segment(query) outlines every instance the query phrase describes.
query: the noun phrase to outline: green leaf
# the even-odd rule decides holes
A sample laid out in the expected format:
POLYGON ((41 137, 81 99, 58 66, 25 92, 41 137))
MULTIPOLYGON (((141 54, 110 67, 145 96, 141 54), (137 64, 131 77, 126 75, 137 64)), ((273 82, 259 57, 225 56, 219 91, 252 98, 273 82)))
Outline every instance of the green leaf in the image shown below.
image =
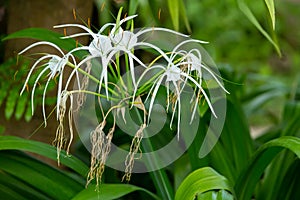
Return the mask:
POLYGON ((9 86, 9 84, 5 84, 5 86, 4 84, 2 88, 1 86, 0 100, 0 106, 1 106, 4 100, 7 95, 9 86))
POLYGON ((32 114, 31 101, 27 101, 27 105, 24 118, 25 118, 25 121, 28 122, 31 120, 33 115, 32 114))
POLYGON ((154 199, 159 199, 157 196, 150 192, 142 188, 133 185, 125 184, 101 184, 98 188, 94 185, 90 184, 89 187, 83 190, 75 196, 72 200, 100 200, 98 199, 105 200, 110 200, 119 198, 124 196, 132 192, 137 191, 141 191, 146 193, 154 199), (95 190, 97 189, 100 191, 95 190))
POLYGON ((137 9, 139 1, 137 0, 131 0, 130 2, 129 0, 129 4, 128 15, 130 16, 136 14, 137 9))
POLYGON ((276 191, 277 196, 276 196, 274 195, 272 199, 274 199, 277 197, 277 199, 287 199, 285 200, 294 199, 300 199, 300 192, 298 188, 299 188, 300 180, 300 175, 299 171, 300 165, 300 159, 296 160, 288 167, 287 173, 283 174, 284 179, 282 181, 280 184, 277 184, 281 187, 278 187, 278 191, 276 191))
MULTIPOLYGON (((225 176, 229 180, 233 182, 237 179, 239 173, 246 167, 254 149, 252 140, 250 136, 249 129, 246 118, 244 114, 241 106, 235 95, 233 91, 228 98, 227 101, 226 115, 220 112, 218 114, 218 119, 225 119, 224 126, 221 133, 220 138, 215 138, 217 133, 214 132, 216 128, 210 128, 208 133, 208 137, 212 141, 218 140, 217 144, 213 148, 209 155, 212 167, 225 176)), ((223 105, 221 102, 217 102, 213 105, 217 108, 223 105)))
POLYGON ((116 28, 115 33, 119 31, 118 30, 120 27, 120 21, 123 8, 124 7, 121 7, 118 12, 118 14, 116 20, 116 28))
POLYGON ((281 56, 281 52, 278 44, 276 40, 272 39, 272 38, 265 30, 258 21, 252 12, 249 8, 244 1, 245 0, 237 0, 238 5, 240 9, 250 21, 263 35, 268 41, 272 44, 279 55, 280 56, 281 56))
POLYGON ((174 30, 179 31, 179 0, 168 0, 168 6, 171 17, 172 22, 173 24, 174 30))
POLYGON ((69 199, 79 192, 85 185, 80 184, 75 180, 68 175, 52 167, 30 157, 25 154, 18 152, 0 151, 0 169, 14 176, 45 194, 50 197, 54 199, 69 199))
MULTIPOLYGON (((163 169, 158 169, 158 170, 150 172, 150 176, 151 176, 157 191, 158 195, 163 199, 173 199, 174 195, 174 192, 169 179, 168 178, 166 171, 163 169)), ((143 152, 153 152, 155 148, 155 143, 152 141, 148 140, 144 140, 141 144, 141 148, 143 152)), ((157 168, 159 162, 159 158, 155 157, 155 158, 150 160, 148 156, 146 162, 146 166, 150 166, 156 168, 157 168)), ((143 122, 143 119, 139 112, 137 108, 135 106, 134 110, 138 121, 141 123, 143 122)))
POLYGON ((232 200, 235 198, 230 193, 225 190, 221 190, 217 192, 215 191, 211 191, 198 195, 197 200, 232 200))
POLYGON ((190 155, 186 154, 182 156, 179 159, 174 162, 174 187, 176 191, 180 184, 188 174, 192 171, 191 168, 191 163, 188 156, 190 155))
MULTIPOLYGON (((29 29, 24 29, 13 33, 4 38, 3 40, 13 39, 22 38, 29 38, 46 41, 50 42, 54 44, 67 51, 69 51, 75 48, 76 46, 76 42, 75 40, 70 38, 68 39, 61 39, 62 35, 56 32, 41 28, 27 28, 29 29)), ((80 58, 87 54, 82 51, 78 51, 74 53, 74 55, 80 57, 80 58)))
POLYGON ((284 136, 273 140, 263 145, 256 151, 245 170, 241 173, 238 179, 235 184, 235 188, 237 199, 250 200, 253 194, 255 187, 261 176, 266 168, 276 156, 278 153, 284 149, 287 149, 291 151, 295 154, 300 158, 300 138, 289 136, 284 136))
POLYGON ((272 23, 272 27, 274 31, 275 29, 275 10, 274 1, 272 0, 265 0, 265 3, 268 9, 272 23))
POLYGON ((19 194, 12 188, 8 187, 5 185, 0 184, 0 191, 1 197, 2 199, 17 200, 28 200, 28 199, 23 197, 23 196, 19 194))
POLYGON ((15 109, 16 103, 18 100, 19 96, 18 92, 12 89, 9 92, 8 97, 6 101, 5 111, 5 115, 6 119, 10 119, 12 115, 13 114, 15 109))
POLYGON ((180 11, 180 17, 182 17, 185 24, 186 28, 188 32, 189 33, 193 32, 192 31, 189 23, 188 16, 187 16, 185 7, 184 2, 185 1, 181 0, 179 2, 179 7, 181 8, 180 11))
MULTIPOLYGON (((296 192, 292 190, 293 179, 298 176, 292 166, 297 162, 299 167, 300 159, 295 160, 295 155, 290 151, 285 150, 274 158, 271 164, 267 168, 264 173, 263 179, 262 183, 257 192, 257 200, 263 200, 286 199, 298 199, 296 198, 283 198, 284 196, 287 197, 289 192, 287 191, 293 191, 294 194, 296 192), (292 176, 288 175, 292 173, 292 176)), ((289 135, 292 136, 297 136, 300 127, 299 123, 300 111, 300 106, 299 102, 288 101, 285 106, 281 124, 279 125, 281 132, 281 136, 289 135)))
POLYGON ((194 200, 196 195, 207 192, 213 190, 228 190, 229 192, 233 192, 232 187, 228 180, 223 176, 217 173, 216 171, 209 167, 205 167, 197 170, 193 172, 189 175, 187 177, 181 184, 178 189, 175 196, 175 200, 194 200))
MULTIPOLYGON (((35 189, 27 184, 26 184, 21 180, 7 173, 1 172, 0 173, 0 188, 2 187, 1 185, 4 185, 8 187, 9 188, 13 188, 13 191, 17 193, 17 194, 27 198, 28 199, 51 200, 50 199, 50 198, 35 189)), ((14 199, 13 194, 7 194, 11 196, 3 199, 14 199)), ((4 197, 1 194, 2 198, 4 197)))
POLYGON ((22 96, 20 96, 18 101, 17 104, 15 112, 15 118, 18 120, 22 117, 25 111, 27 105, 28 99, 28 93, 23 94, 22 96))
MULTIPOLYGON (((27 151, 41 155, 49 158, 55 160, 57 160, 57 153, 56 148, 50 145, 43 143, 35 141, 20 138, 12 136, 0 136, 0 150, 20 150, 27 151)), ((64 165, 72 169, 79 174, 84 177, 86 177, 87 173, 88 173, 89 169, 85 164, 78 159, 70 155, 67 155, 65 151, 61 152, 60 162, 64 165)))

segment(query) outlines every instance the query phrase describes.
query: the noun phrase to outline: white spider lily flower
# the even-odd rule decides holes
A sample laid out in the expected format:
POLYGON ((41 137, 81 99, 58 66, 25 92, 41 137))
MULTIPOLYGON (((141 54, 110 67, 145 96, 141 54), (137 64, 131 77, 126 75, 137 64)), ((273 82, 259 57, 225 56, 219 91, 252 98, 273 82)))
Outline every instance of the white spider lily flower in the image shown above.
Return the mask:
MULTIPOLYGON (((202 63, 202 57, 200 52, 198 49, 194 49, 190 50, 187 54, 185 50, 178 51, 179 48, 188 43, 207 43, 207 42, 199 40, 191 39, 189 40, 187 40, 180 43, 173 49, 173 52, 170 60, 174 60, 175 56, 179 54, 183 55, 183 58, 182 63, 186 62, 189 66, 188 72, 196 71, 197 73, 197 78, 200 81, 202 81, 202 69, 203 69, 210 74, 220 87, 227 93, 229 93, 222 84, 214 73, 213 71, 203 64, 202 63)), ((201 82, 200 83, 201 86, 201 82)))
MULTIPOLYGON (((89 56, 85 58, 79 63, 76 66, 69 76, 66 83, 66 88, 68 87, 74 75, 80 67, 85 64, 89 61, 95 58, 101 58, 102 71, 101 71, 99 79, 95 80, 98 82, 99 86, 98 91, 100 92, 102 87, 102 83, 104 82, 104 86, 106 93, 107 100, 109 98, 108 91, 108 70, 107 68, 109 64, 112 60, 112 58, 114 55, 112 53, 107 56, 98 56, 100 55, 89 56)), ((77 87, 80 88, 82 87, 77 87)))
POLYGON ((138 41, 138 39, 136 35, 133 32, 129 31, 124 31, 123 29, 119 28, 119 32, 112 37, 111 37, 114 44, 126 50, 132 50, 138 41))
MULTIPOLYGON (((37 42, 29 46, 20 52, 19 55, 22 54, 32 48, 39 45, 48 45, 53 47, 60 52, 61 56, 60 56, 53 54, 47 54, 41 57, 34 63, 29 72, 26 79, 23 87, 20 93, 21 96, 22 94, 26 88, 29 80, 34 70, 41 62, 45 60, 50 60, 45 64, 43 64, 44 68, 39 74, 35 80, 31 94, 31 98, 32 114, 34 113, 34 95, 37 84, 41 77, 48 71, 50 71, 48 74, 48 78, 43 92, 42 105, 42 111, 45 124, 45 126, 47 125, 46 118, 45 105, 45 101, 47 88, 51 80, 55 78, 58 74, 59 78, 58 84, 57 99, 57 104, 59 104, 61 96, 62 88, 63 76, 62 76, 64 69, 65 65, 69 62, 69 56, 71 57, 72 61, 76 64, 75 58, 70 54, 64 54, 62 50, 56 45, 52 43, 44 41, 40 42, 37 42)), ((57 119, 59 115, 59 109, 57 109, 57 119)))
MULTIPOLYGON (((165 79, 165 81, 167 92, 167 98, 169 98, 169 91, 170 83, 172 83, 175 89, 175 95, 177 96, 174 109, 172 116, 172 120, 171 121, 173 120, 175 114, 175 110, 178 103, 178 116, 177 133, 179 133, 180 119, 181 114, 180 111, 181 108, 180 103, 180 92, 181 94, 180 84, 183 80, 181 78, 181 71, 177 66, 173 65, 165 67, 166 66, 160 65, 155 65, 146 69, 140 77, 137 83, 138 86, 144 77, 150 70, 159 69, 163 72, 158 76, 158 77, 153 83, 152 87, 150 89, 145 101, 146 101, 150 98, 150 94, 151 96, 148 113, 148 124, 151 117, 151 114, 155 99, 158 91, 164 79, 165 79)), ((134 92, 133 96, 134 98, 137 91, 137 87, 134 92)), ((172 125, 172 121, 170 124, 170 129, 172 125)))
POLYGON ((138 15, 132 15, 120 20, 118 24, 114 23, 108 23, 102 26, 98 33, 94 33, 87 27, 82 25, 76 24, 67 24, 54 26, 54 28, 77 27, 82 29, 86 31, 86 33, 79 33, 63 37, 61 38, 72 38, 85 35, 90 35, 93 39, 88 47, 79 47, 78 50, 82 49, 88 50, 91 55, 97 57, 101 57, 101 62, 103 69, 101 74, 100 81, 102 84, 102 79, 104 79, 105 87, 107 86, 107 65, 111 60, 113 56, 120 52, 123 52, 128 55, 129 63, 129 67, 133 84, 136 88, 136 80, 134 72, 134 60, 142 66, 146 68, 146 66, 139 58, 135 56, 133 52, 134 48, 143 47, 147 47, 156 50, 159 54, 163 55, 165 59, 169 59, 167 57, 161 49, 154 45, 150 43, 143 41, 142 42, 138 41, 138 37, 139 37, 154 30, 158 30, 167 32, 174 33, 181 36, 187 36, 185 35, 168 29, 160 28, 155 28, 147 29, 134 33, 130 31, 124 31, 121 27, 122 24, 136 17, 138 15), (114 26, 113 27, 109 35, 110 36, 102 35, 103 31, 110 26, 114 26), (109 53, 114 52, 111 54, 109 53))
POLYGON ((190 40, 186 40, 178 44, 173 50, 173 52, 171 56, 171 60, 174 60, 175 56, 180 55, 182 56, 182 60, 180 62, 183 66, 185 63, 188 67, 186 74, 190 77, 194 77, 193 79, 187 78, 189 79, 193 82, 197 81, 199 83, 195 85, 197 86, 198 90, 198 92, 196 88, 194 95, 191 100, 192 101, 196 94, 196 100, 194 106, 190 123, 192 123, 198 104, 198 98, 201 92, 203 94, 214 116, 217 118, 217 115, 216 115, 208 97, 202 87, 203 75, 203 71, 207 72, 219 86, 224 91, 229 94, 229 93, 225 88, 218 78, 215 74, 216 73, 204 64, 202 62, 202 57, 200 51, 197 49, 192 49, 188 52, 184 50, 178 50, 181 48, 185 45, 189 43, 207 43, 207 42, 199 40, 191 39, 190 40), (196 72, 196 75, 191 73, 196 72))
POLYGON ((81 36, 86 35, 90 35, 93 39, 91 43, 87 46, 78 47, 69 52, 69 54, 71 54, 76 51, 85 50, 87 50, 90 54, 91 55, 87 57, 82 60, 76 67, 70 75, 67 81, 66 87, 67 86, 68 86, 75 72, 77 72, 78 68, 90 60, 97 57, 101 58, 102 70, 102 71, 99 78, 99 91, 101 91, 102 80, 103 81, 104 79, 104 83, 106 92, 107 99, 109 97, 108 92, 108 86, 107 69, 108 65, 112 59, 110 59, 114 56, 109 53, 113 50, 113 49, 110 38, 107 36, 92 32, 88 27, 78 24, 64 24, 62 25, 58 25, 53 27, 55 28, 76 27, 80 28, 86 31, 86 33, 79 33, 63 37, 61 38, 63 39, 72 38, 81 36))
MULTIPOLYGON (((171 119, 170 128, 171 126, 175 115, 175 111, 178 107, 177 133, 179 133, 181 112, 180 96, 183 89, 185 85, 188 81, 195 85, 194 91, 199 93, 198 94, 202 93, 213 115, 217 118, 216 114, 209 98, 202 86, 202 68, 209 72, 216 81, 225 92, 226 90, 214 74, 208 67, 204 66, 201 62, 201 56, 200 51, 197 58, 192 52, 194 51, 199 52, 195 49, 191 50, 188 54, 183 50, 179 50, 180 47, 186 43, 192 42, 195 43, 203 43, 203 41, 197 40, 186 40, 177 45, 173 50, 169 58, 165 59, 168 63, 167 66, 159 65, 154 65, 146 69, 140 77, 137 83, 138 86, 147 72, 154 69, 158 69, 162 70, 161 74, 158 77, 153 83, 153 84, 149 91, 146 101, 151 97, 149 107, 148 124, 150 118, 155 99, 158 91, 158 90, 165 79, 165 83, 167 92, 167 111, 169 106, 169 95, 170 83, 173 85, 174 89, 173 93, 175 97, 173 100, 174 105, 173 109, 173 113, 171 119), (180 68, 184 65, 188 65, 189 67, 187 71, 180 68), (197 71, 196 77, 192 76, 191 71, 197 71), (180 56, 179 62, 175 62, 176 57, 180 56)), ((135 97, 137 90, 135 87, 133 98, 135 97)), ((194 110, 195 110, 198 104, 195 104, 194 110)), ((195 111, 193 113, 191 122, 194 116, 195 111)), ((167 56, 165 53, 163 57, 167 56)))
POLYGON ((79 33, 68 36, 62 37, 63 39, 76 37, 85 35, 89 35, 93 37, 93 39, 89 46, 85 46, 76 48, 69 52, 70 54, 76 51, 83 50, 87 50, 90 54, 91 55, 87 57, 82 60, 73 71, 70 75, 67 81, 67 83, 69 83, 73 76, 75 71, 77 71, 79 67, 85 63, 86 62, 92 59, 97 57, 101 58, 102 71, 99 78, 100 83, 99 84, 99 91, 101 90, 101 86, 104 79, 104 83, 106 92, 107 99, 109 97, 108 92, 108 87, 107 68, 114 54, 111 54, 111 51, 114 49, 112 45, 111 40, 108 36, 102 35, 99 33, 95 33, 91 31, 88 27, 82 25, 76 24, 65 24, 63 25, 58 25, 53 27, 55 28, 74 27, 78 27, 86 31, 86 33, 79 33))
POLYGON ((203 74, 202 70, 204 70, 209 73, 212 77, 222 89, 224 91, 229 94, 229 93, 226 89, 212 70, 204 64, 202 64, 201 59, 201 55, 199 51, 198 50, 194 50, 197 54, 199 56, 197 56, 191 52, 190 51, 187 55, 186 53, 187 62, 190 63, 190 67, 191 67, 190 71, 196 71, 199 78, 202 79, 202 74, 203 74))
MULTIPOLYGON (((213 79, 219 85, 222 90, 229 94, 229 93, 225 88, 218 78, 211 69, 204 64, 203 65, 201 60, 201 56, 200 52, 196 49, 193 49, 185 55, 188 64, 189 70, 188 68, 188 73, 196 72, 196 80, 198 80, 200 86, 201 84, 202 86, 203 76, 203 71, 205 71, 209 73, 213 79)), ((195 102, 190 123, 192 123, 192 121, 195 115, 198 105, 198 99, 200 95, 201 91, 200 90, 197 92, 197 96, 196 94, 196 92, 191 100, 192 103, 193 98, 196 96, 195 102)))
POLYGON ((79 37, 80 36, 84 36, 88 35, 93 37, 93 39, 89 46, 91 50, 90 52, 92 56, 93 55, 100 53, 98 54, 104 55, 108 53, 111 50, 112 46, 111 42, 115 43, 113 44, 117 44, 121 41, 120 40, 116 40, 113 38, 117 35, 118 37, 116 38, 120 39, 119 34, 123 32, 123 29, 120 27, 123 23, 136 17, 138 15, 133 15, 120 20, 118 27, 117 27, 116 23, 108 23, 102 26, 98 33, 94 33, 92 30, 87 27, 83 25, 77 24, 67 24, 57 25, 53 27, 56 28, 77 27, 87 31, 84 33, 78 33, 67 36, 62 37, 62 39, 79 37), (103 35, 102 33, 108 26, 113 26, 111 33, 109 36, 103 35), (101 52, 97 52, 98 49, 101 52), (110 39, 111 41, 108 40, 110 39))
POLYGON ((99 35, 99 33, 92 41, 89 45, 89 53, 93 56, 106 56, 113 48, 109 37, 103 35, 99 35))

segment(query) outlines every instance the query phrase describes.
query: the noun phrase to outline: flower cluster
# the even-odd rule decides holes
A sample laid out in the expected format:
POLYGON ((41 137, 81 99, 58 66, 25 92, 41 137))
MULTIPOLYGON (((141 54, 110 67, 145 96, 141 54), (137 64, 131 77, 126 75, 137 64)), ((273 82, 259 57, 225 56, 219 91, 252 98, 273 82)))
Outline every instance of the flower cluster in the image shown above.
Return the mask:
POLYGON ((113 118, 114 122, 105 134, 107 116, 122 113, 125 107, 141 109, 144 114, 140 127, 133 138, 129 153, 125 161, 126 168, 124 178, 129 180, 136 155, 140 150, 140 144, 143 137, 143 132, 149 122, 158 92, 161 87, 166 87, 166 110, 172 113, 170 128, 177 117, 177 136, 179 137, 181 114, 181 96, 186 85, 191 85, 194 93, 191 103, 192 121, 199 107, 199 99, 203 97, 213 115, 217 117, 208 93, 204 86, 204 74, 207 76, 226 92, 220 80, 213 70, 202 61, 202 53, 196 48, 188 49, 184 47, 189 44, 202 44, 207 42, 188 38, 189 36, 164 28, 145 28, 136 32, 132 30, 123 30, 122 26, 125 22, 133 24, 133 20, 137 15, 130 16, 120 19, 121 14, 119 13, 116 23, 107 23, 96 33, 86 26, 77 24, 68 24, 53 26, 57 28, 63 28, 76 27, 82 29, 82 32, 62 37, 62 39, 88 36, 92 39, 88 46, 78 46, 66 53, 58 46, 47 41, 34 43, 19 53, 21 54, 38 45, 48 45, 56 49, 59 54, 45 54, 34 63, 26 79, 21 93, 23 93, 34 69, 40 65, 44 67, 36 78, 31 95, 33 109, 34 94, 37 84, 44 74, 48 72, 48 77, 43 94, 43 101, 42 105, 43 115, 46 123, 45 102, 47 87, 51 80, 58 78, 56 111, 59 124, 56 135, 55 143, 57 147, 57 158, 59 163, 60 152, 65 144, 66 138, 63 125, 66 111, 69 110, 68 118, 71 131, 67 148, 67 153, 73 138, 72 123, 72 112, 77 112, 84 103, 86 94, 94 95, 99 98, 99 105, 102 115, 99 124, 90 134, 90 140, 92 145, 91 154, 91 167, 88 176, 88 182, 96 178, 98 184, 100 182, 106 160, 111 148, 111 144, 115 127, 115 115, 113 118), (185 38, 167 51, 158 44, 151 42, 151 37, 156 32, 162 32, 185 38), (154 56, 153 62, 146 63, 135 52, 140 49, 146 50, 154 56), (131 89, 128 85, 117 86, 116 82, 122 79, 121 72, 125 69, 129 73, 131 89), (105 111, 101 104, 101 99, 115 101, 112 107, 105 111), (88 91, 89 80, 97 83, 98 87, 97 91, 88 91), (82 58, 76 58, 75 53, 79 51, 85 52, 86 56, 82 58), (77 94, 77 108, 73 108, 73 94, 77 94), (137 76, 135 69, 138 64, 144 71, 137 76), (97 66, 100 73, 96 77, 90 73, 97 66), (74 79, 78 89, 69 88, 74 79), (122 55, 125 59, 125 68, 119 60, 122 55), (119 94, 114 94, 112 87, 117 87, 119 94), (156 75, 150 79, 146 78, 154 71, 156 75), (97 60, 100 65, 92 65, 92 60, 97 60), (66 101, 70 99, 70 106, 68 109, 66 101), (65 67, 71 68, 71 72, 66 72, 65 67), (144 94, 146 98, 141 98, 144 94))

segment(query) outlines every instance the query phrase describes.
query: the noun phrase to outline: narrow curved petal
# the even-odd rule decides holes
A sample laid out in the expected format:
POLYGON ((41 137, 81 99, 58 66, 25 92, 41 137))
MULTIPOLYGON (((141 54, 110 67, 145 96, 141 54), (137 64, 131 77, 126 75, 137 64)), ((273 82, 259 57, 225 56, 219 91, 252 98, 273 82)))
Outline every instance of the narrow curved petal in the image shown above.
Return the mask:
POLYGON ((54 56, 50 55, 45 55, 47 56, 44 56, 40 58, 34 63, 29 72, 26 79, 23 87, 20 93, 21 96, 22 94, 26 88, 26 86, 28 82, 33 71, 38 64, 43 60, 48 58, 52 58, 54 56))
POLYGON ((184 73, 180 74, 183 76, 184 76, 194 83, 199 89, 201 91, 205 98, 211 111, 216 118, 217 118, 216 114, 215 113, 211 103, 206 93, 203 89, 202 86, 200 86, 198 82, 193 79, 193 78, 188 75, 184 73))
POLYGON ((97 35, 89 29, 89 28, 83 25, 77 24, 64 24, 60 25, 53 26, 55 27, 53 28, 59 28, 72 27, 76 27, 80 28, 84 30, 92 36, 93 36, 97 35))
POLYGON ((20 52, 18 53, 19 55, 22 54, 32 48, 39 45, 48 45, 53 47, 59 51, 62 55, 64 55, 63 51, 56 45, 50 42, 44 41, 40 42, 37 42, 30 45, 24 49, 20 52))
MULTIPOLYGON (((153 91, 152 97, 150 101, 149 110, 148 115, 149 113, 148 118, 148 125, 149 123, 149 122, 151 115, 154 102, 156 95, 160 86, 162 81, 163 81, 164 75, 162 75, 155 85, 156 85, 153 91)), ((150 95, 150 92, 149 93, 150 95)))
POLYGON ((140 31, 136 33, 137 38, 138 37, 146 33, 156 31, 162 31, 175 34, 176 35, 184 37, 188 37, 190 36, 185 34, 179 33, 179 32, 164 28, 158 27, 154 27, 152 28, 147 28, 140 31))
POLYGON ((32 111, 32 115, 34 112, 34 95, 36 86, 38 82, 41 77, 48 69, 49 68, 44 68, 40 73, 36 79, 34 84, 33 87, 31 95, 31 99, 32 111))

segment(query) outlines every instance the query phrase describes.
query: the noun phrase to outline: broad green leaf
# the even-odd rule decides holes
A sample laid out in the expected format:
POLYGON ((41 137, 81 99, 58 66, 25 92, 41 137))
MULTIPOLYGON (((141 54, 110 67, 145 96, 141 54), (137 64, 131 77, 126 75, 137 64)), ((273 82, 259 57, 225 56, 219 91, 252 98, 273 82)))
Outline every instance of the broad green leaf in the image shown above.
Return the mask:
MULTIPOLYGON (((244 114, 241 106, 238 100, 234 97, 235 93, 232 91, 227 101, 226 115, 224 116, 219 114, 220 119, 225 119, 224 126, 220 137, 217 143, 212 150, 209 155, 211 162, 210 166, 211 166, 226 177, 226 178, 234 183, 237 178, 239 173, 246 167, 254 149, 252 140, 250 136, 249 129, 246 118, 244 114)), ((214 130, 216 129, 212 129, 208 134, 211 134, 208 136, 216 141, 214 130)), ((218 106, 222 105, 217 102, 214 106, 218 106)))
POLYGON ((234 200, 234 196, 225 190, 222 190, 218 192, 217 195, 217 200, 234 200))
MULTIPOLYGON (((287 171, 283 176, 284 177, 278 188, 275 188, 279 190, 272 197, 268 199, 277 199, 279 200, 284 199, 288 200, 293 199, 300 199, 300 192, 299 188, 300 182, 300 175, 299 171, 300 165, 300 160, 298 159, 299 160, 295 160, 289 167, 287 171)), ((274 191, 273 189, 272 193, 274 191)))
MULTIPOLYGON (((285 150, 273 159, 272 163, 267 168, 264 173, 264 177, 262 183, 257 192, 257 200, 265 200, 284 199, 283 196, 288 196, 288 191, 293 191, 294 194, 296 190, 292 190, 292 184, 296 181, 292 180, 297 176, 297 169, 293 169, 296 163, 299 167, 300 159, 295 160, 295 155, 290 151, 285 150), (293 175, 288 175, 293 172, 293 175)), ((299 123, 300 111, 300 106, 299 102, 289 101, 285 104, 285 107, 281 124, 279 124, 281 135, 282 136, 288 135, 293 136, 297 136, 300 127, 299 123)), ((287 198, 290 199, 298 199, 296 198, 287 198)))
MULTIPOLYGON (((13 33, 4 38, 3 40, 13 39, 22 38, 29 38, 46 41, 50 42, 55 44, 61 48, 67 51, 69 51, 75 48, 76 46, 76 41, 73 39, 61 39, 62 35, 56 32, 47 29, 39 28, 27 28, 29 29, 24 29, 13 33)), ((87 54, 82 51, 78 51, 73 54, 81 58, 82 57, 87 54)))
POLYGON ((0 184, 0 189, 1 199, 17 200, 28 200, 30 199, 25 198, 21 195, 16 192, 13 188, 8 187, 5 185, 0 184))
POLYGON ((175 190, 176 190, 187 175, 192 171, 191 168, 191 163, 188 156, 190 155, 186 154, 182 156, 179 159, 174 162, 174 186, 175 190))
POLYGON ((225 190, 221 190, 217 192, 215 191, 211 191, 201 194, 197 196, 197 200, 232 200, 234 199, 233 195, 228 192, 225 190))
POLYGON ((8 173, 21 180, 25 183, 35 188, 45 194, 54 199, 69 199, 79 192, 83 187, 84 189, 84 184, 82 185, 69 176, 63 173, 52 167, 30 157, 25 154, 21 154, 18 152, 0 151, 0 169, 7 173, 8 173))
MULTIPOLYGON (((0 150, 18 150, 27 151, 41 155, 49 158, 55 160, 57 160, 57 153, 56 148, 50 145, 40 142, 24 139, 12 136, 0 136, 0 150)), ((60 158, 60 162, 64 165, 72 169, 79 174, 85 178, 89 170, 87 166, 78 159, 70 155, 67 155, 65 151, 62 151, 61 154, 60 158)))
POLYGON ((250 9, 243 0, 237 0, 238 5, 240 9, 250 21, 264 36, 264 37, 268 39, 269 41, 274 47, 279 55, 280 56, 281 56, 281 52, 278 44, 276 40, 271 37, 265 30, 257 20, 256 18, 250 9))
POLYGON ((179 1, 181 0, 168 0, 168 6, 171 17, 172 22, 173 24, 174 30, 179 31, 179 1))
POLYGON ((142 188, 133 185, 125 184, 101 184, 97 189, 95 185, 90 184, 89 187, 83 190, 75 196, 72 200, 111 200, 119 198, 124 196, 132 192, 137 191, 145 192, 146 193, 154 199, 159 199, 157 196, 150 192, 142 188))
MULTIPOLYGON (((166 171, 164 169, 160 169, 155 171, 150 172, 150 176, 151 176, 154 182, 155 188, 156 186, 157 194, 163 199, 173 199, 174 197, 174 192, 169 179, 168 178, 166 171)), ((153 152, 155 148, 156 143, 147 139, 147 140, 142 141, 141 146, 142 151, 145 152, 153 152)), ((151 166, 155 168, 157 168, 159 161, 160 158, 156 157, 155 159, 149 159, 149 157, 148 156, 146 162, 146 166, 151 166)), ((143 119, 140 113, 136 107, 134 109, 137 119, 141 124, 143 121, 143 119)), ((147 133, 143 133, 146 134, 147 136, 147 133)))
POLYGON ((275 10, 274 1, 272 0, 265 0, 265 3, 268 9, 270 17, 272 22, 272 27, 274 31, 275 29, 275 10))
POLYGON ((266 168, 276 156, 278 153, 284 149, 287 149, 293 152, 300 159, 300 138, 289 136, 284 136, 273 140, 263 145, 256 151, 245 170, 241 173, 238 179, 235 184, 235 188, 237 199, 250 200, 253 194, 255 187, 261 176, 266 168))
POLYGON ((294 134, 291 136, 295 136, 299 137, 300 135, 300 126, 299 122, 300 114, 300 102, 290 101, 285 104, 285 105, 283 117, 282 124, 284 127, 284 128, 281 134, 282 136, 294 134))
POLYGON ((189 175, 186 178, 181 184, 178 189, 175 196, 175 200, 194 200, 197 195, 203 193, 213 190, 228 190, 229 192, 233 192, 232 187, 227 179, 223 176, 217 173, 216 171, 209 167, 205 167, 197 170, 193 172, 189 175))
MULTIPOLYGON (((157 192, 162 199, 173 199, 174 195, 174 192, 169 179, 165 170, 164 169, 160 169, 155 171, 150 172, 150 174, 154 182, 154 184, 157 190, 157 192)), ((147 140, 144 140, 142 143, 142 147, 143 151, 148 152, 153 152, 154 150, 154 146, 151 141, 147 140)), ((147 164, 151 166, 151 165, 154 166, 158 163, 160 158, 156 158, 155 160, 147 160, 147 164)))
POLYGON ((259 200, 272 200, 277 199, 277 198, 283 191, 280 190, 280 185, 283 184, 290 184, 290 181, 286 180, 283 182, 286 177, 286 175, 289 171, 290 166, 292 165, 295 160, 295 155, 291 152, 283 149, 282 153, 278 154, 270 163, 270 164, 263 173, 264 174, 263 178, 259 183, 260 186, 256 193, 256 199, 259 200))
MULTIPOLYGON (((33 199, 46 200, 50 200, 50 198, 43 194, 39 191, 35 189, 27 184, 26 184, 21 180, 7 173, 1 172, 0 173, 0 188, 2 184, 3 185, 7 186, 9 188, 13 188, 14 192, 15 192, 18 194, 24 196, 22 197, 27 197, 27 199, 33 199)), ((10 194, 10 197, 3 199, 13 199, 14 194, 10 194)), ((1 194, 2 198, 4 197, 1 194)))

